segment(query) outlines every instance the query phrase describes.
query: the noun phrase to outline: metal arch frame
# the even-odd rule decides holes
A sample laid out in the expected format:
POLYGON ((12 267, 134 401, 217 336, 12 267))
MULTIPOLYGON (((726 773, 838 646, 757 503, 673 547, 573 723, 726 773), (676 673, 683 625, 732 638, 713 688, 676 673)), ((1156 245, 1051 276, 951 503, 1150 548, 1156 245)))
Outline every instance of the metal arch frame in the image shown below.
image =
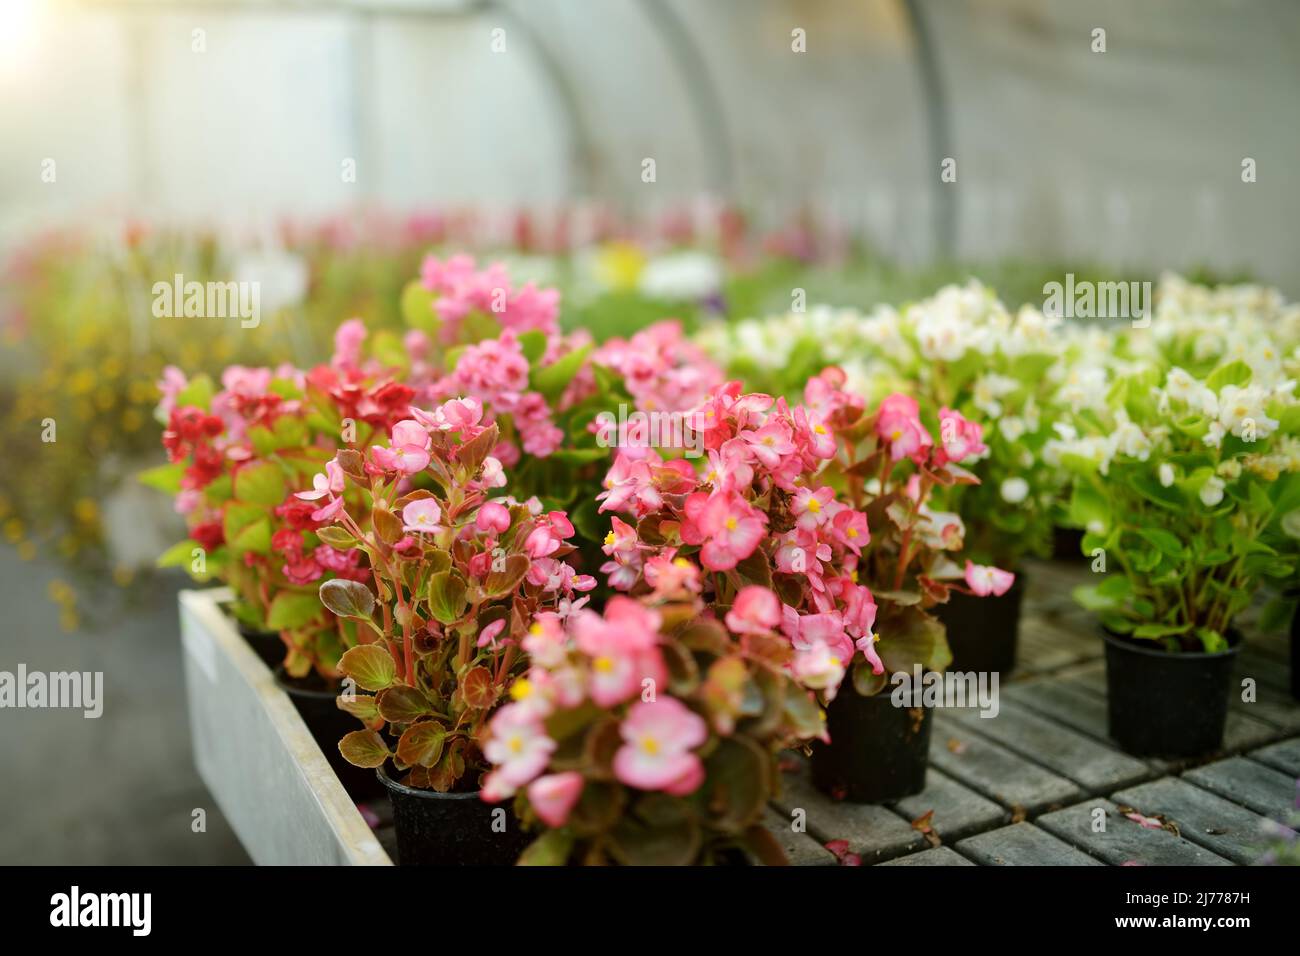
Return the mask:
MULTIPOLYGON (((952 155, 952 128, 946 87, 939 66, 937 49, 923 8, 923 0, 900 0, 901 6, 917 44, 917 65, 926 108, 927 134, 928 146, 932 156, 941 159, 952 155)), ((955 248, 958 213, 955 191, 945 188, 945 184, 937 176, 934 180, 934 204, 932 224, 934 248, 942 258, 951 260, 955 248)))
MULTIPOLYGON (((205 10, 237 15, 276 14, 335 15, 350 16, 355 25, 366 26, 378 19, 407 17, 415 19, 461 18, 498 11, 525 36, 537 59, 537 64, 553 97, 558 100, 568 142, 571 170, 569 192, 574 197, 588 196, 594 175, 595 153, 589 129, 582 117, 574 90, 555 55, 539 33, 504 0, 473 0, 458 8, 426 8, 400 3, 362 3, 357 0, 317 0, 312 5, 296 0, 270 0, 254 3, 237 0, 194 0, 181 8, 166 0, 76 0, 75 5, 93 13, 112 12, 131 15, 190 13, 205 10)), ((351 105, 353 131, 359 143, 365 138, 371 105, 354 100, 360 84, 354 78, 352 85, 354 101, 351 105)), ((353 43, 353 65, 355 69, 358 43, 353 43)), ((133 108, 137 110, 142 107, 137 99, 133 108)), ((368 37, 359 46, 369 46, 368 37)))
POLYGON ((666 0, 639 0, 639 4, 647 19, 664 44, 686 82, 686 94, 693 111, 700 139, 704 145, 707 179, 711 190, 718 196, 727 193, 733 181, 734 159, 726 113, 719 90, 710 73, 705 59, 682 19, 666 0))

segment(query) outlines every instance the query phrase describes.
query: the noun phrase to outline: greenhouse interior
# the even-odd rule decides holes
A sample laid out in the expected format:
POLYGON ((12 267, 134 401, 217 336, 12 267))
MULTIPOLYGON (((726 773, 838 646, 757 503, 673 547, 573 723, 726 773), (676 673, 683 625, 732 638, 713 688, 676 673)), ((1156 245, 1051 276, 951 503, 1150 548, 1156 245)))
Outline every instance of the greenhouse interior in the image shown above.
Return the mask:
MULTIPOLYGON (((1300 6, 1285 0, 4 0, 0 5, 0 587, 0 749, 6 764, 0 863, 65 867, 234 865, 877 866, 946 868, 962 894, 972 866, 1238 867, 1257 874, 1300 863, 1300 680, 1295 621, 1300 585, 1300 97, 1300 6)), ((1223 898, 1198 914, 1249 926, 1250 905, 1223 898)), ((72 889, 51 925, 93 925, 72 889)), ((1118 901, 1099 916, 1167 916, 1118 901)))

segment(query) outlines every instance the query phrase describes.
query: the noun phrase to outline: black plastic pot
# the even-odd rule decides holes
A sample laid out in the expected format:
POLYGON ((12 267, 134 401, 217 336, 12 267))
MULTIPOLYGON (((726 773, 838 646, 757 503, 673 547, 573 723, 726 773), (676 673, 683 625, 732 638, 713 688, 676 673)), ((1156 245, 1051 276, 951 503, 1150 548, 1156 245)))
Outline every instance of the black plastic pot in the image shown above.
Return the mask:
POLYGON ((240 623, 239 632, 261 660, 269 667, 274 669, 283 663, 286 655, 287 648, 279 633, 275 632, 255 630, 240 623))
POLYGON ((1167 652, 1103 630, 1105 644, 1109 734, 1125 751, 1136 756, 1173 757, 1187 758, 1213 753, 1221 747, 1228 706, 1230 682, 1240 644, 1240 634, 1229 632, 1230 649, 1219 653, 1189 652, 1167 652))
POLYGON ((950 671, 1011 673, 1015 664, 1020 618, 1026 585, 1023 572, 1018 572, 1012 586, 1004 595, 981 597, 952 591, 948 602, 934 608, 935 615, 945 626, 953 658, 950 671))
POLYGON ((1052 556, 1053 560, 1068 562, 1085 562, 1091 560, 1082 550, 1082 544, 1085 533, 1083 529, 1055 526, 1053 530, 1053 543, 1052 556))
POLYGON ((933 717, 929 708, 895 707, 888 690, 870 697, 862 697, 847 680, 827 709, 827 725, 832 743, 813 742, 810 774, 816 787, 834 798, 857 803, 876 803, 893 801, 924 790, 933 717))
POLYGON ((329 687, 321 678, 296 679, 288 676, 281 665, 275 669, 276 684, 288 694, 321 750, 350 797, 357 802, 380 798, 385 792, 370 770, 357 767, 347 762, 339 751, 338 743, 347 733, 363 728, 356 718, 336 706, 338 688, 329 687))
POLYGON ((381 766, 375 773, 376 780, 388 791, 392 806, 399 864, 405 866, 460 866, 513 865, 533 837, 522 831, 508 803, 490 804, 482 800, 480 792, 445 793, 409 787, 392 779, 381 766))

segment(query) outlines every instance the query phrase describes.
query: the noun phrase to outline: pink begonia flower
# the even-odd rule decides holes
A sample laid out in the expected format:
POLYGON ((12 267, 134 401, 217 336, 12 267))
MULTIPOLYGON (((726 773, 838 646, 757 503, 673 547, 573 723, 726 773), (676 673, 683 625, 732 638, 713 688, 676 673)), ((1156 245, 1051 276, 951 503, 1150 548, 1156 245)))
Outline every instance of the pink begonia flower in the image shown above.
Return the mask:
POLYGON ((798 436, 806 443, 813 456, 819 459, 829 459, 834 457, 837 448, 835 437, 820 415, 810 411, 801 405, 793 410, 793 416, 798 436))
POLYGON ((175 512, 182 515, 189 515, 203 503, 203 493, 194 489, 183 489, 175 495, 174 506, 175 512))
POLYGON ((576 531, 564 511, 551 511, 546 516, 539 519, 535 528, 530 532, 525 541, 524 546, 529 557, 538 558, 549 556, 560 548, 563 540, 573 536, 576 531))
POLYGON ((541 820, 549 827, 558 828, 565 824, 583 789, 584 781, 583 775, 575 770, 541 777, 531 783, 527 791, 530 804, 541 820))
POLYGON ((876 434, 889 443, 892 460, 897 461, 905 457, 918 461, 923 461, 933 443, 931 437, 919 419, 919 406, 915 400, 900 393, 893 393, 882 401, 877 415, 876 434))
POLYGON ((780 601, 770 589, 759 585, 748 585, 740 590, 731 609, 725 616, 726 625, 734 633, 765 633, 776 629, 781 624, 782 614, 780 601))
POLYGON ((545 668, 556 668, 565 661, 567 637, 563 622, 555 612, 541 612, 536 615, 526 634, 521 640, 521 646, 535 664, 545 668))
POLYGON ((834 516, 832 523, 832 530, 836 539, 856 554, 860 554, 862 548, 869 544, 870 538, 866 515, 860 512, 845 508, 834 516))
POLYGON ((411 502, 404 507, 402 512, 403 530, 412 533, 426 532, 431 533, 442 530, 439 524, 441 517, 441 510, 436 500, 432 498, 422 498, 411 502))
POLYGON ((358 317, 343 322, 336 331, 334 342, 335 349, 330 363, 335 367, 355 367, 361 364, 361 348, 368 334, 365 324, 358 317))
POLYGON ((813 529, 826 522, 831 515, 826 506, 834 501, 834 492, 832 488, 824 486, 814 491, 805 487, 798 490, 791 502, 791 512, 796 518, 796 526, 805 529, 813 529))
POLYGON ((766 468, 775 468, 785 456, 792 454, 795 450, 790 428, 780 421, 770 421, 759 429, 740 433, 739 438, 746 443, 757 461, 766 468))
POLYGON ((645 790, 661 790, 680 797, 693 792, 703 781, 703 764, 693 750, 708 739, 708 729, 704 720, 675 698, 661 697, 653 702, 639 701, 632 705, 620 727, 620 734, 625 743, 615 754, 613 767, 616 778, 626 785, 645 790))
POLYGON ((407 419, 398 422, 392 426, 390 443, 392 447, 396 448, 400 447, 404 448, 413 447, 428 450, 431 444, 431 440, 427 429, 418 421, 411 419, 407 419))
POLYGON ((827 644, 815 643, 805 650, 797 651, 791 663, 791 672, 798 682, 808 688, 826 690, 828 700, 833 698, 844 677, 848 661, 827 644))
POLYGON ((928 547, 943 550, 959 550, 963 547, 965 528, 960 515, 952 512, 936 512, 923 505, 918 511, 924 520, 921 526, 921 535, 923 543, 928 547))
POLYGON ((384 471, 395 471, 405 475, 414 475, 425 469, 430 461, 430 454, 423 446, 415 444, 408 444, 388 448, 381 446, 372 446, 372 458, 384 471))
POLYGON ((591 659, 590 696, 599 707, 611 707, 639 693, 643 681, 650 680, 658 687, 666 678, 666 671, 658 647, 661 616, 637 601, 618 595, 610 598, 603 616, 589 611, 581 611, 574 617, 573 632, 579 650, 591 659))
POLYGON ((606 536, 602 545, 602 551, 613 559, 601 565, 600 571, 607 576, 609 585, 617 590, 630 590, 640 578, 642 567, 642 559, 641 548, 636 529, 616 516, 612 516, 612 529, 606 536))
POLYGON ((481 532, 493 532, 500 534, 508 530, 511 524, 511 517, 508 508, 498 502, 488 501, 481 506, 475 518, 475 527, 481 532))
POLYGON ((177 366, 169 365, 163 369, 163 377, 156 383, 162 397, 158 407, 164 418, 169 417, 175 406, 176 397, 187 387, 188 381, 184 373, 177 366))
POLYGON ((753 553, 765 533, 766 515, 756 509, 737 493, 718 493, 710 495, 700 492, 687 497, 684 507, 688 521, 683 524, 682 533, 683 540, 691 544, 702 544, 700 559, 705 568, 714 571, 728 571, 753 553))
POLYGON ((982 443, 982 426, 966 419, 959 413, 945 407, 940 410, 940 438, 945 461, 959 463, 987 451, 987 446, 982 443))
POLYGON ((544 770, 557 744, 547 736, 544 725, 535 713, 515 701, 500 708, 489 724, 490 735, 483 748, 484 757, 495 766, 492 776, 497 784, 496 792, 512 793, 532 780, 544 770))
POLYGON ((342 493, 345 486, 345 476, 336 459, 332 459, 326 463, 324 473, 317 473, 313 478, 313 491, 295 493, 295 497, 303 500, 312 501, 317 500, 327 495, 334 496, 342 493))
POLYGON ((977 596, 1003 596, 1012 586, 1016 577, 1013 573, 990 566, 979 566, 967 559, 965 570, 965 581, 977 596))
POLYGON ((495 640, 505 628, 506 620, 502 618, 490 623, 480 631, 476 644, 476 647, 495 646, 495 640))
POLYGON ((430 412, 412 406, 409 410, 411 417, 428 430, 465 432, 474 429, 481 421, 483 410, 481 402, 473 398, 461 398, 448 400, 430 412))
POLYGON ((597 500, 602 502, 599 512, 624 510, 630 503, 638 518, 661 507, 663 498, 655 486, 648 461, 634 459, 620 450, 604 480, 604 491, 597 495, 597 500))
POLYGON ((508 482, 501 462, 493 456, 487 456, 483 462, 480 480, 482 486, 486 488, 495 488, 504 487, 508 482))
POLYGON ((676 557, 676 549, 670 548, 646 561, 644 567, 644 576, 647 583, 653 588, 656 595, 661 597, 672 598, 687 594, 700 594, 703 586, 698 566, 685 558, 676 557))
POLYGON ((702 481, 712 485, 715 491, 744 491, 753 484, 754 471, 748 460, 750 453, 745 442, 735 439, 731 439, 723 444, 720 449, 707 451, 707 455, 709 464, 702 481))

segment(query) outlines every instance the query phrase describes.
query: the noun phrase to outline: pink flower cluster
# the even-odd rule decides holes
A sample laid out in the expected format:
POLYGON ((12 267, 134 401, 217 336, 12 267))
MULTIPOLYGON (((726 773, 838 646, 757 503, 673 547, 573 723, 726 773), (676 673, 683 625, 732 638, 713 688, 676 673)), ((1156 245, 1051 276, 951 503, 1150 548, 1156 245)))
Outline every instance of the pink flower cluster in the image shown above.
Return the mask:
POLYGON ((694 792, 704 780, 704 766, 696 751, 709 736, 707 721, 680 700, 652 692, 667 682, 667 671, 660 648, 661 616, 656 610, 624 596, 611 598, 603 616, 584 609, 564 619, 554 613, 540 613, 522 643, 532 662, 531 670, 512 687, 513 701, 499 710, 492 720, 483 753, 495 766, 484 782, 484 799, 499 801, 526 787, 531 804, 548 826, 563 826, 585 783, 580 772, 543 774, 557 745, 547 734, 545 720, 556 712, 576 709, 586 702, 620 714, 619 734, 622 742, 612 758, 615 779, 630 787, 682 796, 694 792))
POLYGON ((479 312, 493 317, 503 329, 519 332, 534 329, 544 332, 550 338, 558 334, 559 292, 553 288, 538 289, 530 282, 515 290, 504 264, 494 263, 480 270, 472 256, 457 254, 444 261, 432 256, 427 257, 422 265, 421 278, 425 288, 438 294, 433 306, 441 322, 440 335, 443 345, 457 342, 461 322, 472 312, 479 312))
POLYGON ((620 374, 638 409, 645 411, 682 411, 696 407, 724 380, 723 372, 698 348, 685 338, 680 321, 667 320, 655 323, 636 333, 628 340, 610 339, 593 354, 593 361, 620 374))
POLYGON ((674 561, 678 547, 698 547, 699 563, 710 572, 729 572, 763 548, 762 558, 775 572, 791 576, 801 597, 792 605, 781 603, 773 592, 763 587, 742 589, 726 620, 733 631, 780 630, 796 650, 791 671, 804 686, 823 688, 832 696, 856 650, 862 651, 878 674, 884 670, 874 648, 876 605, 868 588, 856 582, 858 559, 871 538, 865 514, 838 500, 832 488, 817 482, 817 474, 836 453, 836 441, 824 416, 818 411, 759 394, 741 394, 739 382, 718 387, 695 413, 705 425, 708 466, 701 475, 685 460, 662 461, 655 453, 636 461, 621 453, 607 476, 601 511, 622 510, 638 518, 657 515, 660 534, 670 533, 669 545, 651 545, 639 539, 635 528, 615 516, 603 549, 610 560, 601 568, 615 589, 632 591, 644 583, 657 590, 649 571, 661 577, 665 558, 674 561))

